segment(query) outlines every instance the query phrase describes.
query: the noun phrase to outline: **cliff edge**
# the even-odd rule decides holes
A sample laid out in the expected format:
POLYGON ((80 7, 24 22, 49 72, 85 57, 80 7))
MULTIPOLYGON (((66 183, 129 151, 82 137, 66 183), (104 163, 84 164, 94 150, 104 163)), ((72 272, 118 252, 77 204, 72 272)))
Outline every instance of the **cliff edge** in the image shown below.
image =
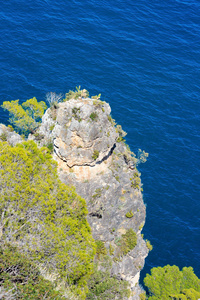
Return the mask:
MULTIPOLYGON (((137 160, 131 152, 128 146, 124 142, 124 132, 120 126, 116 124, 110 115, 111 111, 109 104, 96 99, 84 98, 70 100, 53 106, 47 110, 42 119, 42 124, 34 135, 30 135, 28 139, 34 139, 39 145, 53 145, 54 158, 58 163, 58 171, 61 180, 68 185, 75 185, 78 194, 86 199, 88 210, 88 220, 91 227, 93 236, 95 240, 100 242, 103 253, 97 253, 96 262, 101 260, 103 254, 107 256, 110 264, 109 270, 111 275, 115 275, 120 280, 124 280, 128 281, 131 287, 131 295, 129 299, 139 299, 140 290, 139 283, 140 271, 143 267, 145 258, 148 254, 148 250, 145 242, 142 237, 141 232, 143 226, 145 222, 146 210, 142 196, 140 174, 136 167, 137 160), (134 238, 134 243, 130 243, 134 238)), ((98 269, 104 268, 99 262, 98 269)))

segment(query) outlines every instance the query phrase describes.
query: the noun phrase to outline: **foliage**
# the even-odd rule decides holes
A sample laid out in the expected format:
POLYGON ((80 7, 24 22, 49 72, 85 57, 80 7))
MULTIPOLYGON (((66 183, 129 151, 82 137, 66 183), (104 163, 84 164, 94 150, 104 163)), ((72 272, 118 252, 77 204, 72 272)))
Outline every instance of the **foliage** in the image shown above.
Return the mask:
POLYGON ((146 239, 145 243, 146 241, 146 245, 150 252, 153 248, 153 247, 150 241, 146 239))
POLYGON ((36 98, 34 97, 22 103, 22 105, 19 104, 19 100, 11 101, 7 101, 3 102, 3 106, 2 104, 3 109, 8 110, 10 117, 9 121, 13 124, 17 131, 18 131, 24 134, 27 134, 31 132, 34 132, 39 125, 39 123, 47 107, 45 103, 46 102, 40 101, 42 102, 38 102, 36 98))
POLYGON ((101 259, 101 256, 103 256, 107 254, 107 250, 105 246, 103 241, 99 240, 94 241, 96 242, 96 255, 98 259, 101 259))
POLYGON ((131 182, 131 187, 135 189, 138 189, 139 191, 141 184, 141 180, 138 174, 138 177, 134 175, 139 173, 134 173, 134 174, 133 178, 130 178, 131 182))
POLYGON ((93 99, 100 100, 101 96, 101 94, 96 95, 91 97, 93 99))
POLYGON ((117 137, 117 142, 120 142, 125 141, 124 137, 128 134, 122 129, 121 125, 117 125, 116 127, 116 131, 119 135, 118 139, 117 137))
POLYGON ((121 238, 118 239, 114 242, 118 245, 117 250, 117 257, 125 256, 129 252, 134 249, 134 248, 137 244, 137 236, 135 232, 134 232, 132 228, 131 228, 127 230, 125 234, 122 234, 121 238))
POLYGON ((133 213, 132 210, 128 212, 127 212, 125 216, 128 218, 132 218, 133 217, 133 213))
POLYGON ((47 148, 49 149, 50 153, 53 153, 54 147, 53 142, 51 141, 49 141, 46 145, 47 148))
POLYGON ((79 117, 80 108, 74 107, 72 110, 72 116, 77 120, 80 122, 81 120, 80 115, 79 117))
POLYGON ((2 133, 0 136, 0 138, 2 141, 6 141, 7 139, 7 134, 6 133, 2 133))
POLYGON ((26 256, 18 252, 16 247, 14 247, 8 244, 1 244, 0 249, 0 282, 5 291, 11 291, 11 293, 16 300, 21 299, 33 300, 46 299, 54 299, 56 300, 63 299, 59 292, 55 291, 52 283, 44 279, 40 274, 40 272, 34 263, 29 260, 26 256))
POLYGON ((92 157, 95 161, 99 156, 99 151, 98 150, 94 150, 92 157))
POLYGON ((53 130, 55 126, 55 124, 53 124, 49 127, 50 131, 54 131, 53 130))
POLYGON ((109 122, 113 125, 111 126, 115 126, 116 124, 115 120, 109 115, 107 117, 109 122))
POLYGON ((88 282, 89 293, 87 295, 86 299, 89 300, 115 300, 119 299, 120 300, 130 296, 130 294, 129 285, 127 281, 119 280, 114 276, 111 276, 109 271, 111 267, 110 263, 109 258, 108 256, 104 256, 104 260, 96 264, 94 273, 93 274, 90 278, 88 282), (103 267, 103 271, 99 270, 99 266, 103 267))
POLYGON ((81 91, 81 86, 78 87, 77 86, 75 91, 70 90, 67 94, 66 92, 65 99, 63 99, 64 102, 69 100, 72 99, 78 99, 79 97, 81 98, 85 98, 89 97, 89 93, 86 89, 82 89, 81 91))
POLYGON ((86 218, 87 212, 85 200, 76 194, 75 189, 67 186, 60 182, 57 173, 57 164, 53 161, 49 152, 45 147, 38 149, 36 145, 32 140, 12 147, 6 142, 0 142, 0 217, 1 221, 0 232, 0 237, 3 240, 8 240, 13 244, 17 243, 20 252, 24 252, 32 259, 43 266, 47 272, 52 272, 56 274, 56 282, 64 280, 66 285, 71 287, 83 300, 87 291, 86 282, 93 270, 93 260, 95 253, 96 246, 92 237, 90 228, 86 218))
POLYGON ((93 121, 97 121, 98 116, 96 112, 92 112, 90 115, 90 119, 93 121))
POLYGON ((147 286, 150 295, 148 299, 151 300, 165 300, 172 299, 176 300, 181 299, 188 299, 186 300, 198 299, 200 296, 200 279, 195 275, 192 267, 184 267, 181 272, 178 267, 174 265, 175 266, 166 265, 168 266, 153 268, 151 270, 151 275, 147 274, 144 280, 144 284, 147 286))
POLYGON ((102 189, 101 188, 97 188, 95 191, 95 193, 96 194, 92 195, 93 200, 94 199, 101 197, 102 191, 102 189))
POLYGON ((139 295, 140 296, 140 300, 146 300, 146 292, 144 292, 139 295))

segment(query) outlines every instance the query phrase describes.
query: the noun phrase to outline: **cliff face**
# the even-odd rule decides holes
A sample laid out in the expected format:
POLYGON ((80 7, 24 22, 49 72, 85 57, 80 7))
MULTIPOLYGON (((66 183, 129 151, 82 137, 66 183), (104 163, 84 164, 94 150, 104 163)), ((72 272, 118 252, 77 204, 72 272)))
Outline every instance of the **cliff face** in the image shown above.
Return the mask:
POLYGON ((132 294, 131 299, 139 299, 140 289, 138 283, 140 272, 144 265, 144 260, 148 253, 146 244, 141 235, 141 231, 145 221, 145 217, 146 213, 141 191, 140 175, 134 164, 129 150, 123 141, 123 132, 119 126, 115 127, 114 121, 110 115, 111 110, 108 104, 101 101, 87 98, 87 99, 70 100, 60 104, 56 107, 48 109, 43 117, 41 126, 35 136, 29 136, 38 141, 41 145, 53 142, 54 150, 54 157, 58 164, 58 170, 62 181, 67 184, 71 184, 75 186, 78 194, 86 199, 88 210, 88 220, 92 229, 94 239, 102 241, 107 249, 107 255, 111 258, 112 264, 110 271, 111 275, 115 275, 120 279, 126 280, 131 284, 132 294), (123 252, 120 242, 123 236, 131 227, 137 235, 137 244, 132 250, 127 253, 123 252))

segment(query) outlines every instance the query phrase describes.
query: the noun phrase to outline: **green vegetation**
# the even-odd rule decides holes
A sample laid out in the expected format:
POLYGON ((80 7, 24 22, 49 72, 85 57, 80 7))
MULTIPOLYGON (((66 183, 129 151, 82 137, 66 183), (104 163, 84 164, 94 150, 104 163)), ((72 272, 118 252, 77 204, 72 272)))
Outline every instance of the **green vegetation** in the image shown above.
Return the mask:
POLYGON ((1 293, 2 299, 23 299, 32 300, 49 299, 49 300, 53 299, 58 300, 63 299, 59 292, 55 291, 54 288, 55 288, 53 284, 42 277, 39 270, 34 263, 29 260, 25 255, 23 255, 17 251, 17 248, 10 245, 1 243, 0 248, 0 273, 1 293), (2 290, 5 295, 2 295, 2 290), (8 293, 11 296, 8 298, 8 293))
POLYGON ((94 241, 96 242, 96 255, 97 259, 101 259, 101 257, 106 255, 107 254, 107 250, 105 246, 103 241, 99 240, 94 241))
POLYGON ((102 189, 101 188, 97 188, 95 191, 95 193, 96 194, 92 195, 93 200, 94 199, 101 197, 102 191, 102 189))
POLYGON ((53 142, 49 141, 46 145, 46 146, 49 150, 50 153, 53 153, 54 147, 53 142))
POLYGON ((81 119, 79 115, 80 111, 80 108, 74 107, 72 110, 72 116, 77 120, 80 122, 81 122, 81 119))
POLYGON ((115 178, 119 183, 120 181, 120 177, 118 176, 119 175, 115 176, 115 178))
POLYGON ((79 97, 82 98, 87 98, 89 97, 89 93, 86 89, 82 89, 81 91, 81 86, 78 87, 77 86, 75 91, 70 90, 69 92, 65 94, 65 99, 63 99, 64 102, 67 101, 71 99, 78 99, 79 97))
POLYGON ((128 134, 123 130, 122 129, 121 125, 117 125, 116 127, 116 131, 119 135, 118 139, 117 137, 117 142, 124 142, 125 141, 124 137, 128 134))
POLYGON ((54 131, 53 130, 55 126, 55 124, 53 124, 49 127, 50 131, 54 131))
POLYGON ((114 126, 116 125, 116 123, 114 119, 109 115, 107 117, 109 122, 114 126))
POLYGON ((150 252, 153 248, 153 247, 150 241, 146 239, 146 241, 145 239, 146 245, 150 252))
POLYGON ((95 161, 99 156, 99 151, 98 150, 94 150, 92 157, 95 161))
POLYGON ((130 294, 129 285, 127 281, 119 280, 114 276, 110 276, 110 270, 112 266, 111 259, 106 255, 104 255, 102 260, 98 262, 95 266, 95 270, 93 274, 90 278, 88 282, 88 285, 89 291, 86 298, 88 300, 120 300, 125 299, 130 296, 130 294), (100 271, 99 269, 100 265, 104 271, 100 271))
POLYGON ((151 270, 151 275, 147 274, 144 280, 144 282, 147 287, 149 291, 149 295, 148 300, 167 300, 171 299, 176 300, 196 300, 200 298, 200 279, 195 275, 192 267, 184 267, 181 272, 178 267, 174 265, 175 266, 166 265, 168 266, 153 268, 151 270))
POLYGON ((140 173, 136 171, 133 176, 134 177, 130 178, 131 183, 131 187, 135 189, 138 189, 139 190, 141 186, 141 180, 139 176, 140 176, 140 173))
POLYGON ((134 214, 133 215, 132 209, 131 211, 127 212, 125 216, 128 218, 132 218, 134 214))
POLYGON ((34 97, 22 103, 22 105, 19 104, 19 100, 11 101, 7 101, 3 102, 3 106, 2 104, 3 109, 8 110, 10 117, 9 121, 14 125, 15 129, 21 133, 26 134, 31 133, 29 132, 34 132, 39 125, 39 121, 40 122, 45 110, 47 109, 45 102, 41 101, 42 102, 38 102, 36 98, 34 97))
POLYGON ((92 112, 90 115, 90 119, 93 121, 97 121, 98 116, 96 112, 92 112))
POLYGON ((0 138, 2 141, 6 141, 7 139, 7 134, 6 133, 2 133, 0 136, 0 138))
POLYGON ((118 246, 116 251, 117 255, 117 258, 119 258, 126 255, 129 252, 134 249, 134 248, 137 244, 137 236, 135 232, 134 232, 132 228, 131 228, 127 230, 125 234, 122 234, 121 238, 117 238, 115 241, 115 244, 118 246))
MULTIPOLYGON (((101 96, 101 94, 97 94, 99 95, 92 96, 91 98, 96 100, 100 100, 101 96)), ((94 102, 93 103, 95 106, 94 102)))
POLYGON ((19 252, 27 255, 29 259, 44 267, 46 272, 55 274, 54 284, 62 282, 76 294, 79 295, 79 299, 85 299, 87 291, 87 281, 93 271, 93 260, 95 253, 96 246, 91 234, 91 230, 86 219, 87 212, 85 200, 76 194, 75 189, 67 186, 60 182, 57 173, 57 164, 53 161, 49 152, 45 147, 38 149, 36 144, 32 141, 28 141, 13 147, 6 142, 0 142, 0 184, 1 188, 0 201, 0 217, 1 221, 0 232, 0 237, 2 242, 9 239, 10 243, 17 246, 19 252))

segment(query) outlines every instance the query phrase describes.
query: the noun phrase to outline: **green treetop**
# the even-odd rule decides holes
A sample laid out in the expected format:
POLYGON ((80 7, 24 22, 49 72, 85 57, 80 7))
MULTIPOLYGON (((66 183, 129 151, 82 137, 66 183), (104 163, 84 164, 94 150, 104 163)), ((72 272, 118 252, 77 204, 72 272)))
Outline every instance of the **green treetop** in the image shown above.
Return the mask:
POLYGON ((13 245, 17 245, 19 251, 27 255, 44 269, 45 273, 50 273, 54 274, 55 282, 71 289, 81 299, 85 299, 87 288, 87 281, 93 270, 93 261, 96 247, 91 232, 89 225, 86 219, 87 211, 85 200, 76 194, 75 188, 66 186, 58 179, 56 162, 52 160, 47 148, 38 148, 36 144, 32 141, 28 141, 13 147, 6 142, 0 142, 0 236, 1 242, 9 242, 13 245))
POLYGON ((144 280, 144 283, 147 287, 149 291, 150 296, 147 298, 150 300, 167 300, 171 299, 176 300, 196 300, 200 298, 200 279, 195 275, 192 267, 184 267, 181 272, 178 267, 174 265, 175 266, 166 265, 168 266, 153 268, 151 270, 151 275, 148 273, 144 280))
POLYGON ((36 98, 34 97, 22 103, 22 105, 19 104, 19 100, 9 101, 5 101, 2 106, 4 110, 8 110, 10 116, 9 120, 11 124, 13 124, 17 131, 18 131, 24 134, 27 134, 34 131, 38 126, 44 113, 44 112, 47 108, 47 107, 44 101, 38 102, 36 98))

